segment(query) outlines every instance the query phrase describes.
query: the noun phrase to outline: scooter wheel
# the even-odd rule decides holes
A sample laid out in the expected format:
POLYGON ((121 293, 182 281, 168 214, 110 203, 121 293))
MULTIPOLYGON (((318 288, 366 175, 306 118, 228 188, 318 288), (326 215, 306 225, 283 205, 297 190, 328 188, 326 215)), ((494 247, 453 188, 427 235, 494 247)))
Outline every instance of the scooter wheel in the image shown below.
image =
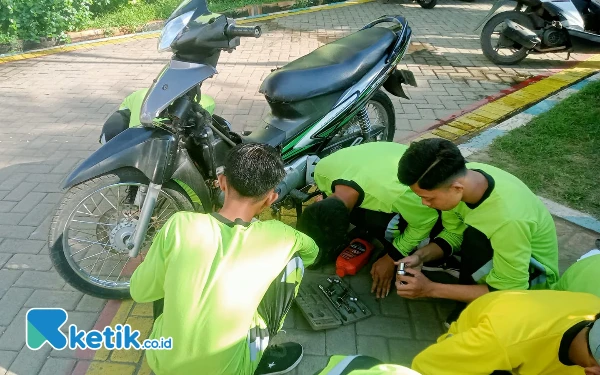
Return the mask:
POLYGON ((491 61, 498 65, 510 65, 515 64, 523 60, 527 55, 529 51, 528 49, 519 45, 515 45, 514 48, 498 48, 492 39, 492 35, 498 34, 497 28, 508 19, 517 23, 530 30, 534 30, 534 25, 531 19, 525 13, 514 11, 506 11, 498 14, 490 19, 485 25, 482 31, 480 41, 483 54, 491 61), (511 49, 512 54, 503 54, 499 51, 504 51, 508 49, 511 49))
POLYGON ((417 0, 418 4, 423 8, 427 9, 431 9, 434 8, 437 3, 437 0, 417 0))

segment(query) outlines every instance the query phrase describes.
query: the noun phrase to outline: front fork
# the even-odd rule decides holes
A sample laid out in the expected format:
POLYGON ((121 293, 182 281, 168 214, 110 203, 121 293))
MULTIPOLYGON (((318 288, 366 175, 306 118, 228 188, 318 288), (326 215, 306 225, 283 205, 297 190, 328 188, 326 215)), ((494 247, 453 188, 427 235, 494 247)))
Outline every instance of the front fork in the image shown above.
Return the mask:
POLYGON ((129 256, 133 258, 137 257, 145 239, 146 235, 158 197, 161 191, 162 185, 156 184, 150 182, 148 187, 145 193, 145 197, 143 196, 144 192, 142 188, 138 189, 138 193, 136 197, 136 203, 139 204, 143 201, 138 222, 132 236, 127 241, 127 247, 129 250, 129 256))

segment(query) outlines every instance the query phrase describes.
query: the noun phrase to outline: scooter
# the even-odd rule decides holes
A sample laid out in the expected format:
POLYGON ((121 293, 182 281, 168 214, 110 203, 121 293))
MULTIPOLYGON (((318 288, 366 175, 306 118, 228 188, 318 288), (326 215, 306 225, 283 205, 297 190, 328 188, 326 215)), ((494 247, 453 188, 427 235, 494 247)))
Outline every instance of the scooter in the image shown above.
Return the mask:
POLYGON ((600 43, 600 0, 575 0, 575 3, 569 0, 518 0, 514 10, 502 12, 491 17, 498 9, 511 0, 498 0, 481 23, 477 26, 476 31, 485 23, 481 35, 481 47, 484 54, 489 60, 499 65, 515 64, 521 61, 531 52, 541 53, 561 51, 568 52, 567 59, 573 50, 573 41, 578 38, 595 43, 600 43))
POLYGON ((283 207, 300 209, 308 198, 315 161, 337 150, 365 142, 392 141, 395 130, 394 107, 389 97, 380 90, 382 86, 393 95, 407 98, 402 84, 417 85, 411 71, 395 69, 409 47, 412 31, 402 16, 384 16, 370 23, 355 33, 326 45, 272 72, 263 82, 259 91, 264 94, 271 110, 258 129, 250 134, 237 134, 223 117, 209 114, 200 104, 202 82, 217 74, 216 66, 222 51, 232 52, 239 44, 242 37, 261 37, 261 27, 239 27, 233 19, 209 11, 206 0, 184 0, 167 21, 159 40, 159 51, 172 51, 172 57, 148 91, 141 109, 141 127, 127 129, 110 140, 75 169, 64 182, 63 187, 68 189, 53 219, 49 236, 50 257, 56 270, 72 286, 92 296, 115 299, 129 298, 129 278, 146 253, 153 237, 169 217, 178 211, 211 212, 223 204, 217 180, 229 149, 242 142, 268 144, 278 149, 286 165, 286 177, 276 189, 280 196, 272 208, 276 214, 283 207))

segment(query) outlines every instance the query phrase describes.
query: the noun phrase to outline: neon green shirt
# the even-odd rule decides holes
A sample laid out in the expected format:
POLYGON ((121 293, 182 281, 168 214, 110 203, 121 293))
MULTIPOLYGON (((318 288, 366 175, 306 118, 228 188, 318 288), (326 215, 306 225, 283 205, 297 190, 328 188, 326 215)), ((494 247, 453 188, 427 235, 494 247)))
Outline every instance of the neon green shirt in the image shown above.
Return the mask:
POLYGON ((566 291, 588 293, 593 294, 600 297, 600 254, 596 254, 580 260, 575 263, 568 268, 555 285, 552 286, 552 289, 566 291))
POLYGON ((459 248, 462 241, 462 234, 468 225, 485 234, 490 241, 494 251, 493 264, 488 271, 478 281, 498 290, 529 289, 529 270, 531 265, 543 268, 546 275, 535 288, 547 288, 558 280, 558 248, 556 230, 552 216, 539 198, 519 179, 507 172, 489 165, 478 163, 467 163, 467 168, 483 171, 493 178, 494 186, 489 196, 473 209, 463 202, 453 209, 442 213, 444 229, 438 237, 443 238, 455 249, 459 248))
MULTIPOLYGON (((142 125, 140 119, 141 110, 145 97, 149 89, 139 89, 128 96, 127 96, 121 104, 119 110, 129 109, 130 113, 130 120, 129 127, 134 127, 142 125)), ((214 111, 215 107, 215 102, 213 98, 207 95, 202 94, 201 96, 200 105, 212 115, 214 111)))
POLYGON ((368 210, 400 214, 408 224, 407 228, 394 239, 393 244, 404 256, 408 255, 412 249, 428 236, 438 217, 437 211, 422 204, 420 198, 407 186, 400 183, 397 178, 398 164, 401 157, 408 148, 404 145, 391 142, 374 142, 342 149, 324 158, 318 162, 314 172, 314 179, 319 189, 329 195, 334 191, 336 185, 347 185, 357 190, 360 194, 357 206, 368 210))
POLYGON ((157 235, 144 261, 135 271, 131 279, 131 296, 137 302, 149 302, 164 298, 164 312, 155 322, 150 338, 172 337, 173 350, 146 351, 148 363, 156 374, 253 374, 260 360, 260 356, 251 362, 247 341, 249 328, 256 326, 266 328, 263 320, 256 311, 259 304, 271 283, 278 275, 297 251, 306 266, 312 264, 317 256, 318 249, 313 240, 279 221, 231 222, 217 214, 204 214, 181 212, 172 216, 157 235))

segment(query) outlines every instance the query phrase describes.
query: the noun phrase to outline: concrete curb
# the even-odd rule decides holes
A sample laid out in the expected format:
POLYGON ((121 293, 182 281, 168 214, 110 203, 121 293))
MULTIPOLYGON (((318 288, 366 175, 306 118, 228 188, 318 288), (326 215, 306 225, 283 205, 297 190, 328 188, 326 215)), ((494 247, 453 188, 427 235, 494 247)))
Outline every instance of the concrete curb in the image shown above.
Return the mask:
MULTIPOLYGON (((18 53, 14 54, 0 55, 0 64, 45 56, 82 49, 90 48, 103 45, 120 43, 138 39, 148 39, 160 36, 160 31, 149 31, 145 32, 125 35, 69 44, 62 46, 29 51, 25 53, 18 53)), ((290 16, 327 10, 356 5, 372 2, 376 0, 348 0, 329 4, 283 11, 264 15, 257 15, 235 19, 238 24, 244 24, 280 18, 290 16)))

